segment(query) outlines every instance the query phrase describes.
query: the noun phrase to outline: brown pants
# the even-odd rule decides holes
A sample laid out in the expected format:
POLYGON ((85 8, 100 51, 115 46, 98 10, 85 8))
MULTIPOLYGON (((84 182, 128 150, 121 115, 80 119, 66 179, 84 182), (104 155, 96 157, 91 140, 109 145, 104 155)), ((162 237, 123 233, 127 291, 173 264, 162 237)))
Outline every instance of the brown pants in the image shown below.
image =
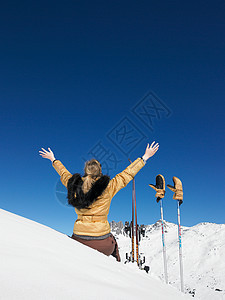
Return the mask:
POLYGON ((100 240, 87 240, 74 236, 74 234, 70 237, 73 239, 87 246, 99 251, 100 252, 108 256, 112 255, 119 262, 121 261, 118 248, 118 245, 114 236, 111 233, 110 236, 108 238, 100 240))

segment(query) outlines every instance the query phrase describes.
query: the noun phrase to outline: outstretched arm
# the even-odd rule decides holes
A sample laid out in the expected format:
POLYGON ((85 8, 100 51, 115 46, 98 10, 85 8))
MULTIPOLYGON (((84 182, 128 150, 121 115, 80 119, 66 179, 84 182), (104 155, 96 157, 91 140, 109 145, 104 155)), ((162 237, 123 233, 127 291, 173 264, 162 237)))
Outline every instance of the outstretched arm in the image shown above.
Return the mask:
POLYGON ((138 158, 125 169, 125 170, 118 174, 113 178, 112 179, 109 184, 109 189, 111 193, 111 197, 113 197, 118 191, 126 186, 134 177, 140 170, 145 164, 147 160, 151 157, 158 151, 159 145, 158 143, 154 145, 154 141, 151 145, 152 146, 147 145, 145 152, 145 154, 140 158, 138 158))
POLYGON ((47 151, 43 148, 40 148, 44 151, 38 151, 40 152, 39 154, 44 158, 45 158, 49 159, 52 163, 52 165, 60 176, 60 179, 63 185, 67 187, 68 180, 72 177, 72 175, 65 167, 61 162, 60 160, 55 159, 54 153, 52 152, 50 148, 48 148, 49 152, 47 151))

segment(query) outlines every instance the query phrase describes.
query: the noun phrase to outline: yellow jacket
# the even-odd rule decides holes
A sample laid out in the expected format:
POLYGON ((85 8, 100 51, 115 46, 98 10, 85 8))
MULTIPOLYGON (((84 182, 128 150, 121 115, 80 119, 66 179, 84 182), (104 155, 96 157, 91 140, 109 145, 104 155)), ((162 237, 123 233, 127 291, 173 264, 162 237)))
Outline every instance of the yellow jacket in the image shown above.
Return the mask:
MULTIPOLYGON (((114 197, 117 192, 123 188, 129 183, 145 164, 142 158, 138 158, 132 163, 123 171, 110 180, 108 185, 101 195, 97 199, 95 202, 90 205, 88 209, 81 209, 79 210, 75 208, 75 212, 77 213, 78 217, 74 225, 73 233, 77 235, 96 236, 101 236, 110 233, 110 227, 109 223, 107 219, 112 198, 114 197)), ((68 180, 73 176, 65 167, 60 160, 55 160, 52 165, 58 173, 60 175, 60 179, 63 185, 67 187, 68 180)))

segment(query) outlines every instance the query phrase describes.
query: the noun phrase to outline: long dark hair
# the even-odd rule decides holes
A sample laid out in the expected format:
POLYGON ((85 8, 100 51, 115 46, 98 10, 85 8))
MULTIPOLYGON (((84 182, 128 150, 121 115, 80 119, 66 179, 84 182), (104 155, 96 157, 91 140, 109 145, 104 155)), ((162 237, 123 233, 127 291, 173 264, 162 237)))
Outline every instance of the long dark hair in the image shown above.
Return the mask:
POLYGON ((68 197, 68 203, 78 209, 87 208, 101 195, 107 186, 109 182, 110 178, 106 175, 102 175, 101 163, 94 159, 90 159, 92 160, 85 162, 84 173, 83 179, 79 173, 74 174, 68 181, 67 187, 68 191, 67 199, 68 197))

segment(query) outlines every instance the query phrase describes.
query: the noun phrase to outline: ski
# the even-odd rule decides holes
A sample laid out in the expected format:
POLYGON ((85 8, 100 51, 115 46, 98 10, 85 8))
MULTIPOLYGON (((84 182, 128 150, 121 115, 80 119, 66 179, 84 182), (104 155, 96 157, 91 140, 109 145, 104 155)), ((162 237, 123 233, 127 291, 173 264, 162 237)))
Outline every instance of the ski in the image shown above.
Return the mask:
POLYGON ((136 237, 136 260, 138 267, 139 265, 139 240, 138 235, 139 237, 138 231, 137 216, 136 198, 135 183, 135 179, 133 179, 133 195, 134 199, 135 211, 135 225, 136 235, 135 233, 136 237))
MULTIPOLYGON (((133 177, 132 188, 132 220, 130 224, 128 223, 130 222, 125 222, 125 233, 128 234, 128 232, 131 239, 131 253, 130 257, 128 253, 126 253, 126 259, 125 263, 132 261, 132 263, 136 262, 139 268, 144 270, 148 273, 150 269, 149 266, 142 267, 145 262, 145 258, 143 255, 143 253, 139 254, 139 246, 141 235, 145 233, 143 226, 140 229, 137 220, 137 210, 136 195, 135 184, 135 180, 133 177), (134 240, 135 237, 136 239, 136 261, 135 259, 134 240), (134 222, 134 216, 135 218, 135 225, 134 222)), ((130 163, 132 163, 130 159, 128 159, 130 163)))
MULTIPOLYGON (((131 227, 132 225, 131 229, 131 233, 132 247, 132 262, 134 262, 134 210, 136 207, 136 205, 134 209, 134 200, 135 202, 134 195, 134 191, 132 186, 132 218, 131 227)), ((128 159, 130 163, 132 163, 130 159, 128 159)))

